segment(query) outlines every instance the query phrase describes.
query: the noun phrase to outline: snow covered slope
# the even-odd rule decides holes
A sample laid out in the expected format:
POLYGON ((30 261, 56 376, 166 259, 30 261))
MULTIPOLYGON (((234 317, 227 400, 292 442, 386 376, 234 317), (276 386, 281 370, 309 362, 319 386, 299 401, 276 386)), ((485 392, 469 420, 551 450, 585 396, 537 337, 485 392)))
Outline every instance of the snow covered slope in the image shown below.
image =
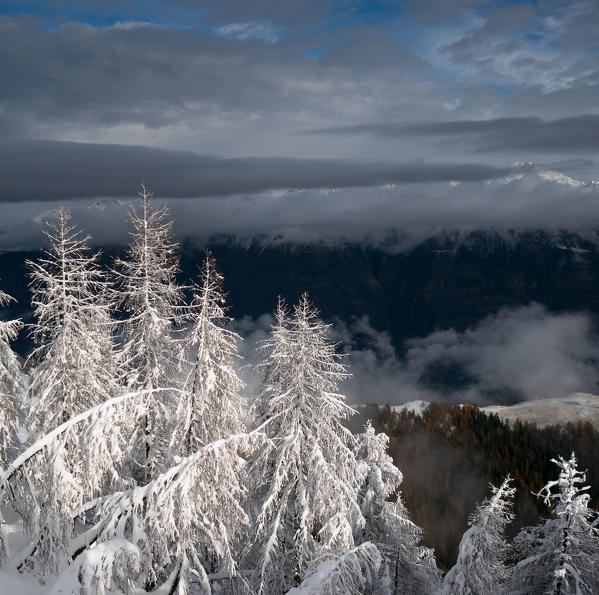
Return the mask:
MULTIPOLYGON (((496 414, 501 418, 512 423, 517 419, 535 423, 538 427, 571 422, 589 421, 599 430, 599 396, 585 393, 575 393, 565 397, 557 398, 532 400, 508 406, 497 405, 481 407, 482 411, 496 414)), ((392 407, 394 411, 399 412, 404 409, 420 415, 430 403, 419 400, 392 407)))
POLYGON ((575 393, 563 398, 544 399, 529 401, 510 406, 490 406, 481 408, 486 412, 495 413, 505 420, 511 422, 517 419, 535 423, 541 427, 554 424, 585 421, 590 421, 595 427, 599 429, 599 396, 585 393, 575 393))

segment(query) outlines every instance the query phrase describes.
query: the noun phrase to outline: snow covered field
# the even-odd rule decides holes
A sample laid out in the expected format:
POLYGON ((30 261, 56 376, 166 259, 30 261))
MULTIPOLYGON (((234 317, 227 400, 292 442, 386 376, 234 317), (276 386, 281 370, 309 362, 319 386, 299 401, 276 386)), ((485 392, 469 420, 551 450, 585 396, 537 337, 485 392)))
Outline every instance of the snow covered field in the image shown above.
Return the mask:
MULTIPOLYGON (((599 430, 599 396, 586 393, 574 393, 565 397, 557 398, 532 400, 508 406, 496 405, 481 407, 482 411, 496 414, 501 418, 511 423, 517 419, 534 423, 541 427, 557 424, 575 423, 589 421, 599 430)), ((430 402, 420 400, 415 400, 391 408, 396 412, 406 410, 420 415, 430 402)))
POLYGON ((481 408, 486 412, 495 413, 507 421, 513 422, 517 419, 536 423, 539 427, 562 423, 589 421, 599 429, 599 396, 585 393, 575 393, 562 398, 544 399, 529 401, 510 406, 490 406, 481 408))

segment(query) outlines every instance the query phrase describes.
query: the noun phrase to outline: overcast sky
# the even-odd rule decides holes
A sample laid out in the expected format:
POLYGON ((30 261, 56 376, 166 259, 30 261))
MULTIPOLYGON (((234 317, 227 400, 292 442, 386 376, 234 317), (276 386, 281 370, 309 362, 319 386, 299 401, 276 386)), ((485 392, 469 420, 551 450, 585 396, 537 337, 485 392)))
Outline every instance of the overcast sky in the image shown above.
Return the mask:
POLYGON ((579 227, 599 223, 599 189, 588 184, 599 175, 599 3, 592 1, 478 2, 466 0, 313 0, 42 0, 3 0, 0 9, 0 249, 35 245, 43 215, 63 202, 79 210, 83 226, 92 227, 98 242, 121 239, 122 225, 109 224, 123 215, 122 203, 134 196, 142 177, 160 198, 173 199, 173 214, 186 217, 176 225, 179 233, 292 231, 301 239, 329 233, 363 238, 391 228, 414 229, 482 225, 579 227), (99 216, 86 208, 100 199, 104 202, 99 216))

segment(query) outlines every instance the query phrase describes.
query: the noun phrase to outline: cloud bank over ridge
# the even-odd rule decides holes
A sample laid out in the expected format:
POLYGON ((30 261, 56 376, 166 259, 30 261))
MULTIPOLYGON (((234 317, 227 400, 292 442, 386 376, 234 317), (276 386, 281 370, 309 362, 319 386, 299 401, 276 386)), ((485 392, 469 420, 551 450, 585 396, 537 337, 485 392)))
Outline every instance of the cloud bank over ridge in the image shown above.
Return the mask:
MULTIPOLYGON (((462 333, 449 329, 435 332, 427 336, 408 340, 404 357, 398 357, 388 334, 374 330, 365 317, 348 322, 337 320, 332 330, 332 337, 341 342, 352 377, 343 383, 341 389, 352 403, 400 404, 414 400, 451 400, 456 402, 496 403, 566 396, 575 392, 596 392, 599 385, 597 366, 599 359, 599 344, 591 319, 584 313, 554 314, 538 303, 517 308, 507 308, 482 320, 475 326, 462 333)), ((236 322, 236 328, 245 338, 242 348, 243 355, 254 365, 259 361, 258 344, 266 337, 273 320, 269 314, 255 321, 247 318, 236 322)), ((250 386, 250 392, 256 388, 256 379, 246 367, 245 377, 250 386)))

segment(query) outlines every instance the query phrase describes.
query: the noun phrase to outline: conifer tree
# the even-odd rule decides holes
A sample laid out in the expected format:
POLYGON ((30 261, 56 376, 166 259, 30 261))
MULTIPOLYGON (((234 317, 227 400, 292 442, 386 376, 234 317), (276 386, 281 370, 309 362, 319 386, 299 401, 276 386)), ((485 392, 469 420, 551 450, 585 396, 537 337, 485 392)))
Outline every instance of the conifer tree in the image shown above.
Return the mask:
POLYGON ((293 588, 289 591, 288 595, 355 595, 378 595, 389 592, 388 588, 381 585, 379 577, 383 559, 377 547, 368 541, 356 547, 339 555, 323 556, 324 560, 308 571, 307 576, 299 587, 293 588))
POLYGON ((160 470, 167 467, 167 453, 177 401, 173 390, 176 386, 181 354, 180 342, 173 337, 173 332, 181 317, 179 306, 182 300, 181 288, 175 283, 178 269, 177 247, 172 238, 172 224, 168 219, 167 207, 158 207, 153 203, 152 194, 143 186, 139 194, 140 212, 133 208, 128 212, 133 229, 126 257, 116 261, 119 284, 119 301, 129 317, 123 322, 124 342, 119 358, 123 381, 129 390, 145 391, 146 397, 143 403, 140 427, 132 438, 132 444, 139 446, 132 473, 141 483, 145 483, 160 470))
POLYGON ((352 437, 341 421, 354 411, 345 404, 345 397, 337 392, 337 383, 347 375, 345 367, 338 360, 334 344, 328 340, 328 326, 318 320, 317 311, 304 293, 295 307, 291 318, 286 315, 283 302, 278 302, 277 319, 270 338, 263 346, 266 353, 259 421, 273 446, 263 450, 253 462, 249 476, 250 485, 255 488, 250 498, 258 504, 254 541, 248 559, 255 569, 255 588, 260 593, 279 593, 299 584, 316 558, 323 553, 340 554, 354 547, 353 532, 363 521, 356 499, 357 495, 356 459, 350 446, 352 437))
POLYGON ((599 592, 599 531, 597 527, 597 512, 589 508, 588 486, 584 486, 585 473, 578 470, 576 458, 573 452, 569 460, 561 458, 551 460, 560 468, 558 479, 547 483, 538 495, 552 508, 552 516, 539 526, 525 529, 516 538, 516 550, 521 560, 514 569, 512 577, 512 591, 516 593, 549 593, 553 595, 568 595, 593 594, 599 592))
POLYGON ((208 251, 201 272, 201 285, 196 287, 190 310, 192 325, 187 338, 188 349, 194 361, 184 389, 181 393, 176 415, 179 426, 174 434, 179 455, 188 456, 199 448, 215 440, 244 431, 244 426, 240 418, 243 406, 241 392, 243 385, 233 367, 234 360, 239 357, 237 343, 241 337, 223 326, 231 321, 225 310, 225 298, 222 287, 223 277, 216 269, 214 257, 208 251))
POLYGON ((32 302, 37 320, 33 327, 33 336, 39 346, 31 356, 36 363, 29 388, 30 396, 35 403, 32 414, 38 436, 48 432, 72 417, 111 397, 116 389, 112 362, 113 348, 108 285, 97 265, 99 253, 88 255, 90 236, 83 236, 72 223, 68 212, 60 209, 56 223, 47 223, 44 232, 51 246, 37 262, 28 261, 33 295, 32 302))
POLYGON ((23 551, 19 569, 33 572, 44 582, 62 568, 80 546, 76 546, 76 521, 86 510, 86 502, 109 494, 123 486, 119 476, 119 469, 127 451, 127 439, 131 436, 137 420, 131 416, 136 407, 127 407, 128 402, 140 400, 140 394, 136 392, 114 397, 71 418, 33 443, 0 473, 0 498, 19 514, 25 531, 30 539, 30 545, 23 551))
POLYGON ((187 595, 193 582, 198 585, 200 593, 212 593, 211 582, 226 579, 243 587, 246 581, 239 574, 234 548, 239 530, 250 522, 242 506, 244 487, 240 480, 242 467, 246 464, 241 452, 249 453, 264 445, 265 436, 260 432, 226 437, 204 446, 143 486, 116 492, 96 502, 96 517, 85 532, 77 536, 83 558, 75 563, 62 579, 63 583, 77 585, 76 593, 96 595, 95 584, 118 585, 128 581, 129 592, 147 591, 187 595))
POLYGON ((512 480, 508 476, 499 487, 491 486, 492 497, 483 501, 476 509, 469 521, 470 526, 462 538, 456 563, 447 574, 444 580, 444 593, 454 595, 498 594, 505 592, 505 586, 508 576, 506 561, 509 551, 504 534, 506 526, 513 520, 512 506, 515 489, 509 485, 512 480))
POLYGON ((400 487, 403 480, 402 474, 386 451, 389 439, 385 433, 377 434, 369 420, 364 433, 357 436, 357 444, 356 455, 359 460, 361 483, 358 500, 365 523, 356 536, 357 543, 369 541, 375 544, 384 557, 383 574, 381 588, 390 593, 432 593, 438 587, 439 575, 432 550, 419 544, 423 531, 409 519, 408 512, 401 499, 400 487))
MULTIPOLYGON (((19 424, 19 415, 23 408, 23 402, 26 390, 26 380, 20 362, 10 346, 10 342, 15 339, 22 325, 21 320, 14 320, 4 321, 0 320, 0 465, 5 465, 14 455, 20 441, 18 436, 19 424)), ((0 307, 7 305, 13 298, 0 290, 0 307)))

